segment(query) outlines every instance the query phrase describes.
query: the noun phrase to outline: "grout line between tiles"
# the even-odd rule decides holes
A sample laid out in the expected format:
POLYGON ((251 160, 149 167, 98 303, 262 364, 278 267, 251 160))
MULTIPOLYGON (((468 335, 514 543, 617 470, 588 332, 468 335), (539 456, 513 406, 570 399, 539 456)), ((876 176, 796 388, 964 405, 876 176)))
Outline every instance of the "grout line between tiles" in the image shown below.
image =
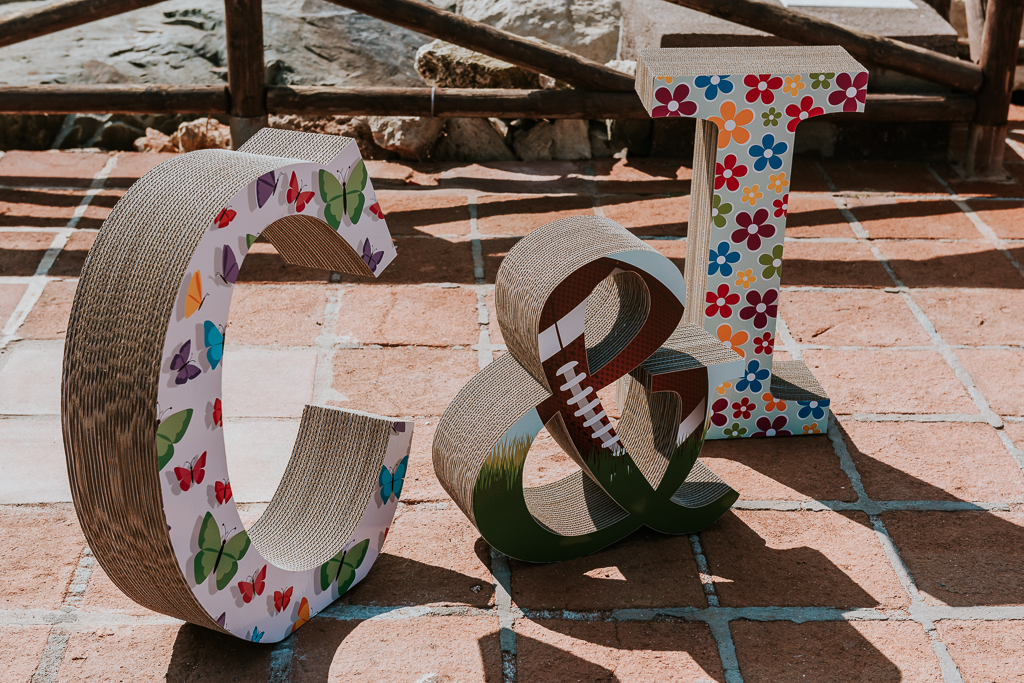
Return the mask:
POLYGON ((37 267, 36 271, 20 301, 0 332, 0 351, 17 337, 17 331, 25 321, 40 298, 47 283, 52 279, 46 277, 50 269, 64 247, 95 196, 101 191, 107 179, 117 165, 118 155, 111 155, 103 167, 94 175, 89 187, 66 226, 55 233, 52 241, 37 267))
POLYGON ((32 683, 51 683, 58 680, 61 667, 70 640, 72 629, 67 625, 76 621, 83 599, 85 591, 91 577, 95 564, 95 560, 88 546, 85 546, 80 554, 75 573, 67 589, 59 611, 53 620, 47 641, 32 679, 32 683))

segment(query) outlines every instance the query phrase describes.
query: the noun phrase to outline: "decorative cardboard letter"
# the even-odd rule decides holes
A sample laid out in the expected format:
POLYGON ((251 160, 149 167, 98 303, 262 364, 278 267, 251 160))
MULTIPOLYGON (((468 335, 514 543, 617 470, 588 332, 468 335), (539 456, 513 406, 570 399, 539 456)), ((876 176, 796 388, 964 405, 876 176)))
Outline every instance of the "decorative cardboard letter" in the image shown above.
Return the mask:
POLYGON ((242 260, 261 233, 291 263, 375 277, 397 256, 355 143, 346 138, 264 129, 237 152, 206 150, 178 156, 153 169, 131 187, 106 220, 83 270, 69 323, 64 364, 62 419, 71 486, 78 515, 91 549, 110 578, 126 594, 149 609, 253 641, 275 642, 284 638, 364 577, 377 556, 398 504, 414 423, 307 405, 284 478, 266 511, 248 531, 238 516, 226 465, 221 396, 225 328, 232 294, 242 260))
POLYGON ((868 72, 840 47, 801 47, 641 50, 635 86, 652 117, 698 117, 686 262, 689 301, 685 321, 701 326, 744 359, 743 377, 716 387, 708 438, 791 435, 824 432, 829 400, 803 361, 773 361, 780 281, 795 135, 799 122, 826 113, 864 111, 868 72))
POLYGON ((683 276, 669 260, 610 220, 583 216, 560 220, 535 230, 516 245, 504 260, 496 280, 497 319, 510 351, 485 367, 457 396, 440 419, 433 446, 434 469, 444 487, 492 547, 517 559, 544 562, 575 558, 599 550, 645 525, 671 535, 701 530, 725 513, 738 495, 697 459, 703 443, 710 390, 743 371, 740 358, 697 325, 680 325, 686 297, 683 276), (533 439, 544 426, 582 469, 558 482, 524 490, 524 463, 533 439), (616 430, 596 393, 620 379, 616 395, 622 414, 616 430))

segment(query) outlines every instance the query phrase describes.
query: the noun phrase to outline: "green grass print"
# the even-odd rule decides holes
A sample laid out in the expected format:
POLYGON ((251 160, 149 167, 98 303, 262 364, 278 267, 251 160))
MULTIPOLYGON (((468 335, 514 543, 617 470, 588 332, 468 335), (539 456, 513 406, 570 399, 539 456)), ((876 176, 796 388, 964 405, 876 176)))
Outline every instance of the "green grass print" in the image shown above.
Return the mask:
POLYGON ((525 461, 532 443, 532 438, 521 434, 511 439, 503 439, 496 444, 482 466, 476 482, 476 488, 491 491, 512 490, 521 485, 522 475, 525 461))

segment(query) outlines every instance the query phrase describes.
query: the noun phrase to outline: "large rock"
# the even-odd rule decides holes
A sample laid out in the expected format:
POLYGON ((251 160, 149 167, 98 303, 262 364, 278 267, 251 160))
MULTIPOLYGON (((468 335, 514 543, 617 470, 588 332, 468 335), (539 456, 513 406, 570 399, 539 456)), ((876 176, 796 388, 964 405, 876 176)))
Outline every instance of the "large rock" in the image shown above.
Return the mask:
POLYGON ((541 87, 539 74, 500 60, 440 40, 436 40, 418 48, 415 64, 418 74, 431 86, 451 88, 500 88, 535 89, 541 87))
POLYGON ((444 133, 434 151, 434 158, 439 161, 511 161, 517 158, 505 143, 503 137, 487 119, 479 118, 454 118, 448 120, 444 133))
POLYGON ((395 152, 404 159, 423 160, 427 158, 445 124, 445 119, 437 118, 395 117, 371 117, 366 120, 373 133, 373 138, 376 144, 385 149, 395 152))
POLYGON ((527 161, 556 160, 574 160, 591 158, 591 151, 588 122, 583 120, 567 119, 558 119, 553 122, 541 121, 528 130, 518 131, 515 135, 514 149, 520 158, 527 161))
POLYGON ((349 137, 355 139, 361 155, 365 159, 392 159, 399 158, 397 154, 381 147, 374 141, 373 132, 366 119, 341 116, 311 117, 292 115, 271 116, 269 120, 270 127, 291 130, 349 137))
POLYGON ((522 36, 538 38, 546 42, 563 47, 582 56, 604 63, 616 57, 619 35, 620 13, 618 0, 462 0, 460 10, 464 16, 522 36))

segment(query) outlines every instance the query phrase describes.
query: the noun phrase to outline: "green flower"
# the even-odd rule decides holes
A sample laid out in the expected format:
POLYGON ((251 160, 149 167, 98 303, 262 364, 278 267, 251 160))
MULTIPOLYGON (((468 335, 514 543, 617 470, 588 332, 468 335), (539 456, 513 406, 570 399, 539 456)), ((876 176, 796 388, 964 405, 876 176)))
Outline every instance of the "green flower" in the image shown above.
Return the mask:
POLYGON ((827 89, 831 87, 831 82, 835 77, 835 73, 810 73, 811 81, 811 85, 812 89, 827 89))
POLYGON ((762 112, 763 126, 766 127, 773 126, 771 127, 777 126, 783 114, 774 107, 770 107, 768 111, 762 112))
POLYGON ((773 249, 771 254, 766 253, 761 255, 758 260, 760 264, 766 266, 762 273, 762 277, 766 278, 770 278, 777 275, 781 277, 781 272, 783 252, 783 245, 776 245, 773 249))
POLYGON ((731 213, 733 209, 732 205, 728 203, 722 203, 720 195, 713 195, 712 219, 715 226, 721 228, 725 227, 727 222, 725 217, 731 213))
POLYGON ((746 434, 747 430, 746 428, 740 427, 738 421, 730 427, 725 428, 723 431, 724 435, 728 438, 739 438, 746 434))

